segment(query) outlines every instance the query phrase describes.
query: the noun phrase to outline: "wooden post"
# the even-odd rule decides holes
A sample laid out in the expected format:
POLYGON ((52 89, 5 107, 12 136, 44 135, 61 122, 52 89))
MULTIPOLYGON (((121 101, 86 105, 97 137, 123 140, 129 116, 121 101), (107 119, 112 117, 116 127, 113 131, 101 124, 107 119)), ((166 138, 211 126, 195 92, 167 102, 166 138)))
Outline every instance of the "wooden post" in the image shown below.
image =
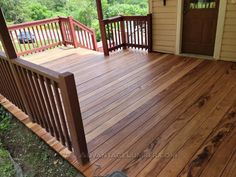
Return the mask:
POLYGON ((97 51, 98 50, 96 36, 96 31, 93 29, 92 41, 93 45, 93 50, 97 51))
POLYGON ((10 37, 7 25, 6 24, 5 19, 1 8, 0 19, 0 38, 2 42, 3 47, 7 57, 10 59, 15 59, 17 58, 17 54, 16 53, 10 37))
POLYGON ((103 16, 102 5, 101 0, 96 0, 97 8, 98 17, 100 28, 101 35, 103 47, 104 55, 107 56, 109 55, 109 53, 106 34, 105 24, 103 20, 103 16))
POLYGON ((11 60, 16 59, 17 59, 17 55, 15 50, 11 39, 10 36, 7 25, 6 26, 5 18, 3 14, 2 9, 0 9, 0 39, 2 42, 3 47, 7 57, 9 59, 9 63, 11 70, 12 73, 14 77, 14 81, 11 82, 13 82, 15 81, 18 88, 19 92, 24 104, 26 110, 28 115, 33 122, 33 120, 32 115, 30 110, 29 107, 25 93, 23 92, 23 88, 20 82, 17 71, 15 69, 11 61, 11 60))
POLYGON ((72 41, 73 44, 75 48, 78 48, 79 44, 78 46, 77 38, 75 32, 73 20, 74 19, 70 16, 69 18, 68 16, 68 20, 70 29, 70 33, 72 41))
POLYGON ((148 52, 152 52, 153 43, 152 38, 152 14, 148 14, 147 16, 148 20, 148 52))
POLYGON ((62 20, 59 16, 59 25, 61 33, 62 38, 62 42, 64 46, 67 46, 66 39, 65 26, 64 28, 62 20))
POLYGON ((85 164, 89 162, 89 158, 87 146, 84 129, 78 98, 75 82, 73 74, 67 72, 60 75, 59 79, 59 83, 61 90, 62 98, 64 105, 65 112, 71 137, 72 145, 73 149, 78 161, 83 162, 81 163, 85 164))
POLYGON ((123 16, 121 16, 120 25, 121 23, 121 31, 122 41, 123 49, 124 49, 128 48, 126 46, 127 42, 126 44, 126 38, 125 25, 123 16))

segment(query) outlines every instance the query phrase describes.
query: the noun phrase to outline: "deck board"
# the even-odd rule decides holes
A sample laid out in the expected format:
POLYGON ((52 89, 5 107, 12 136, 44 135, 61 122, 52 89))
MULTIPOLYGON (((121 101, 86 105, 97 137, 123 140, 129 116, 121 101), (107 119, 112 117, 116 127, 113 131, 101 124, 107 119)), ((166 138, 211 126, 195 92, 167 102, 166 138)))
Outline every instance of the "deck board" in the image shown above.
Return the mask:
MULTIPOLYGON (((229 142, 230 138, 235 139, 235 130, 234 125, 236 117, 235 113, 236 95, 236 75, 235 64, 230 62, 214 61, 156 53, 149 54, 143 51, 129 50, 117 52, 108 57, 104 57, 102 53, 81 49, 58 48, 24 58, 32 62, 60 72, 74 72, 88 146, 91 158, 91 163, 84 166, 80 165, 68 151, 56 143, 55 148, 78 169, 83 172, 86 176, 105 175, 121 169, 130 176, 165 176, 187 176, 191 174, 195 176, 226 176, 223 172, 235 177, 233 160, 235 156, 235 142, 229 142), (196 167, 196 161, 203 152, 204 148, 214 146, 210 143, 217 133, 224 131, 225 133, 220 143, 216 144, 205 159, 201 160, 202 164, 196 167), (221 150, 227 155, 222 158, 221 150), (229 129, 227 122, 233 124, 229 129), (223 163, 218 163, 221 159, 223 163), (216 170, 215 174, 211 172, 216 170), (224 144, 226 148, 223 150, 224 144)), ((55 143, 48 134, 44 134, 45 141, 55 143)))

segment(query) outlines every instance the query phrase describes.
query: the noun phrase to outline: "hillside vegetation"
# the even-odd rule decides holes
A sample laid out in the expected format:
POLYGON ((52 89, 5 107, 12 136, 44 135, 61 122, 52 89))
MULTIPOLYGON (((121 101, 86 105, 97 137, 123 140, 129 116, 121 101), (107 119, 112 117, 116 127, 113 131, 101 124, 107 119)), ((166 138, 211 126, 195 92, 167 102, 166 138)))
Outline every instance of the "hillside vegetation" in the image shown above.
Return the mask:
MULTIPOLYGON (((3 10, 8 24, 16 24, 28 21, 32 21, 55 17, 60 16, 73 16, 77 20, 94 29, 99 33, 99 27, 97 17, 97 13, 96 4, 95 0, 0 0, 0 6, 3 10)), ((112 17, 119 15, 146 15, 148 12, 148 4, 147 0, 102 0, 104 14, 104 18, 112 17)))

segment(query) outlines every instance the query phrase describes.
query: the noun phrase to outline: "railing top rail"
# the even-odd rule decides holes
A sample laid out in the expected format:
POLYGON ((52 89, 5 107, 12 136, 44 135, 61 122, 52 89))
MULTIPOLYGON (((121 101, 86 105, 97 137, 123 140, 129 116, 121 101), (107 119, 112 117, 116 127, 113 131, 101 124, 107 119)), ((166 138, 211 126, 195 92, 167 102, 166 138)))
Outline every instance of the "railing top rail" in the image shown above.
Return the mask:
POLYGON ((59 17, 61 16, 57 17, 62 20, 67 20, 69 18, 65 17, 59 17))
POLYGON ((117 16, 109 18, 103 20, 104 23, 107 23, 116 22, 123 19, 121 18, 124 16, 117 16))
POLYGON ((54 22, 58 22, 60 17, 56 17, 58 18, 54 18, 42 20, 35 21, 22 23, 21 24, 17 24, 8 26, 9 31, 10 30, 14 30, 23 28, 33 26, 44 24, 52 23, 54 22))
POLYGON ((57 72, 46 68, 39 65, 34 64, 32 63, 19 58, 12 60, 12 63, 26 69, 36 73, 47 78, 56 82, 59 82, 59 77, 60 73, 57 72))
MULTIPOLYGON (((59 77, 62 73, 57 72, 46 68, 42 66, 38 65, 35 64, 27 61, 20 58, 16 58, 18 59, 13 59, 11 60, 13 64, 15 64, 22 67, 23 68, 28 69, 26 70, 30 70, 40 75, 45 76, 45 77, 55 81, 57 82, 59 81, 59 77)), ((0 51, 0 58, 5 59, 3 60, 8 60, 8 59, 5 53, 4 53, 0 51)))
POLYGON ((73 22, 79 26, 80 28, 89 32, 92 33, 94 32, 93 29, 90 28, 78 21, 74 19, 73 18, 73 22))
POLYGON ((140 20, 147 21, 148 17, 146 16, 117 16, 109 18, 103 20, 103 21, 106 25, 108 23, 117 22, 123 20, 140 20))
POLYGON ((149 18, 146 16, 122 16, 124 20, 146 20, 149 18))

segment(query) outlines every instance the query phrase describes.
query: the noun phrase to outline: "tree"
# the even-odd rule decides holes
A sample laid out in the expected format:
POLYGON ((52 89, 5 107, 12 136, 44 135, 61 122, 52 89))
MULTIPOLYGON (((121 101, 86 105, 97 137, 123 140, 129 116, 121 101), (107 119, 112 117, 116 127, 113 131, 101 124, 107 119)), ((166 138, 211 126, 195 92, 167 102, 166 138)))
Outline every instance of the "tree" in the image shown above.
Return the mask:
POLYGON ((32 4, 29 8, 30 18, 33 20, 39 20, 47 18, 52 16, 52 13, 47 9, 48 8, 44 6, 39 3, 35 3, 37 4, 32 4))
POLYGON ((0 2, 0 6, 3 10, 5 17, 7 20, 8 21, 13 21, 15 23, 21 23, 27 20, 29 20, 28 15, 28 11, 26 7, 27 6, 26 2, 28 1, 24 0, 25 1, 18 0, 1 0, 0 2))
MULTIPOLYGON (((86 25, 95 29, 97 34, 97 39, 100 40, 100 33, 95 0, 0 0, 0 6, 3 8, 5 16, 8 22, 17 23, 21 23, 26 21, 39 20, 51 17, 64 16, 73 16, 77 20, 86 25)), ((148 4, 147 0, 102 0, 103 9, 104 17, 105 18, 113 17, 119 15, 146 15, 148 12, 148 4)))

